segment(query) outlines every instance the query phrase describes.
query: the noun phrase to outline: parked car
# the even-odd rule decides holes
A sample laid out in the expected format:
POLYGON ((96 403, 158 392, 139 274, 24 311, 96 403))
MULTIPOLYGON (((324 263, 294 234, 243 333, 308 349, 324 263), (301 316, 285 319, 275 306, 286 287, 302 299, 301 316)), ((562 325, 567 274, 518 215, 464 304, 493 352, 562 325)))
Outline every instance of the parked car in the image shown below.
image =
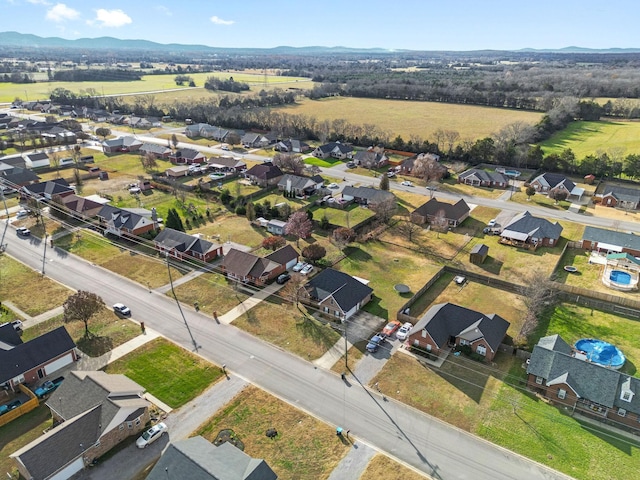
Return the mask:
POLYGON ((226 144, 222 144, 220 148, 223 150, 228 151, 230 150, 228 145, 226 144))
POLYGON ((29 215, 30 211, 29 209, 22 209, 17 212, 16 217, 18 219, 27 217, 29 215))
POLYGON ((496 219, 491 219, 488 223, 488 227, 492 227, 496 225, 496 219))
POLYGON ((113 305, 113 309, 115 313, 123 316, 127 316, 131 315, 131 311, 128 307, 121 303, 117 303, 113 305))
POLYGON ((33 393, 39 398, 41 398, 57 389, 60 384, 65 380, 62 376, 50 381, 46 381, 39 387, 33 393))
POLYGON ((139 448, 145 448, 163 435, 167 431, 167 427, 165 423, 161 422, 146 430, 137 440, 135 445, 139 448))
POLYGON ((401 185, 406 186, 413 186, 413 183, 410 181, 409 181, 406 180, 401 182, 401 185))
POLYGON ((278 284, 284 284, 291 279, 291 275, 287 272, 284 272, 277 277, 276 282, 278 284))
POLYGON ((389 337, 393 334, 399 329, 402 324, 399 321, 395 320, 390 322, 384 327, 382 333, 388 337, 389 337))
POLYGON ((327 185, 327 188, 331 189, 335 189, 339 188, 338 184, 336 183, 329 183, 331 184, 327 185))
POLYGON ((307 264, 303 262, 297 262, 292 269, 295 272, 300 272, 304 266, 307 264))
POLYGON ((141 189, 138 187, 137 186, 129 188, 129 193, 132 194, 139 194, 141 193, 141 189))
POLYGON ((357 165, 355 164, 356 163, 351 161, 346 163, 347 168, 354 169, 352 168, 356 168, 357 165))
POLYGON ((386 337, 385 335, 381 333, 376 333, 370 340, 367 344, 366 346, 366 350, 372 353, 376 352, 382 344, 386 341, 386 337))
POLYGON ((30 236, 31 233, 30 230, 25 227, 18 227, 16 230, 17 235, 24 237, 30 236))
POLYGON ((301 274, 303 275, 307 275, 313 271, 313 266, 310 264, 306 264, 300 271, 301 274))
POLYGON ((396 176, 396 172, 394 171, 390 171, 388 172, 387 173, 387 177, 392 178, 396 176))
POLYGON ((406 322, 400 327, 396 333, 396 338, 402 341, 406 340, 406 339, 410 333, 413 326, 413 324, 409 322, 406 322))

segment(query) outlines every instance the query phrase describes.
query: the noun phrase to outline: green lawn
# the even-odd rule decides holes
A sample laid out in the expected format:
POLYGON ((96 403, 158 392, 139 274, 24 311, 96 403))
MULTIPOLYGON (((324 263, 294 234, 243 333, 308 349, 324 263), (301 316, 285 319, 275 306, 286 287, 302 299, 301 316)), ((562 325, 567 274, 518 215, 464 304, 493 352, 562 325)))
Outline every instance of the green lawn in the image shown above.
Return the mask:
MULTIPOLYGON (((182 302, 189 305, 193 305, 198 301, 199 308, 208 315, 213 315, 214 310, 220 315, 225 313, 232 308, 238 305, 248 298, 247 295, 233 288, 223 275, 214 273, 206 273, 174 288, 178 299, 182 302)), ((171 291, 167 291, 167 295, 173 298, 171 291)))
POLYGON ((540 144, 545 154, 559 153, 568 148, 572 150, 578 162, 588 155, 596 155, 599 150, 605 152, 614 147, 620 147, 624 149, 625 155, 640 152, 640 123, 631 121, 599 121, 595 122, 577 121, 569 124, 566 128, 540 144))
POLYGON ((332 225, 347 227, 352 228, 369 218, 375 215, 375 212, 370 209, 360 207, 359 205, 353 204, 344 209, 333 208, 329 207, 315 206, 310 207, 314 220, 320 221, 325 215, 332 225))
POLYGON ((343 161, 339 159, 331 157, 326 159, 322 159, 312 156, 308 156, 310 157, 305 158, 304 163, 310 165, 314 165, 319 167, 330 168, 338 164, 343 163, 343 161))
POLYGON ((223 376, 221 369, 197 356, 166 340, 158 338, 140 347, 134 351, 110 364, 104 369, 108 373, 120 373, 125 375, 142 386, 150 393, 163 402, 173 408, 178 408, 196 397, 212 384, 223 376))

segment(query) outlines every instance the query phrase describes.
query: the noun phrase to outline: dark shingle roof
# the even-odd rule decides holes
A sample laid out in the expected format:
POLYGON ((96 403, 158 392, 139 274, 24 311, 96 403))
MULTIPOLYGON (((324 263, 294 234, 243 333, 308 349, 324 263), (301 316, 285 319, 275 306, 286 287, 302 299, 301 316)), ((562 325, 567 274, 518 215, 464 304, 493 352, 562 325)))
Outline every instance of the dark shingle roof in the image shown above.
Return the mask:
MULTIPOLYGON (((278 187, 286 188, 289 182, 290 182, 292 189, 297 190, 303 190, 309 187, 316 185, 318 181, 308 177, 304 177, 296 175, 289 174, 285 174, 278 182, 278 187)), ((320 179, 321 183, 324 180, 320 179)))
POLYGON ((169 147, 153 143, 144 143, 139 150, 143 152, 148 152, 153 153, 159 155, 163 155, 172 151, 169 147))
POLYGON ((459 336, 469 328, 475 326, 475 331, 471 334, 476 338, 484 338, 495 352, 504 338, 510 324, 496 313, 488 315, 450 303, 443 303, 432 306, 414 326, 413 332, 417 332, 423 329, 427 330, 434 341, 439 347, 445 346, 451 336, 459 336))
POLYGON ((413 213, 416 213, 422 216, 432 216, 437 214, 440 210, 444 210, 446 218, 451 219, 458 219, 469 212, 470 208, 463 198, 454 204, 445 202, 441 202, 435 198, 433 198, 428 201, 416 209, 413 213))
POLYGON ((473 168, 460 174, 459 178, 463 179, 470 176, 475 176, 484 182, 501 183, 508 183, 509 180, 507 176, 501 173, 493 171, 486 171, 481 169, 473 168))
POLYGON ((285 246, 266 256, 265 258, 275 262, 281 265, 285 265, 292 260, 297 259, 299 255, 297 251, 290 245, 285 245, 285 246))
POLYGON ((516 216, 509 224, 504 227, 503 232, 509 231, 527 234, 529 237, 542 238, 548 238, 558 240, 562 232, 563 228, 558 222, 552 223, 547 219, 532 216, 528 211, 526 211, 516 216))
POLYGON ((279 177, 283 175, 283 173, 280 168, 272 164, 267 163, 265 164, 259 164, 254 166, 246 172, 246 176, 254 176, 261 179, 267 180, 273 178, 279 177))
POLYGON ((488 246, 484 244, 478 243, 471 249, 470 254, 476 254, 483 255, 483 256, 488 254, 489 248, 488 246))
POLYGON ((347 274, 331 268, 327 268, 310 280, 304 287, 310 295, 311 298, 322 301, 332 295, 335 300, 343 311, 347 312, 372 293, 373 289, 347 274))
POLYGON ((630 233, 608 230, 596 227, 586 226, 581 239, 593 242, 605 243, 633 250, 640 250, 640 236, 630 233))
POLYGON ((226 271, 241 277, 245 277, 249 276, 257 278, 279 266, 277 263, 272 261, 267 258, 262 258, 252 254, 231 248, 224 258, 222 264, 226 271))
POLYGON ((73 192, 75 191, 70 187, 68 182, 64 179, 60 178, 44 182, 33 184, 23 187, 27 191, 35 195, 42 195, 46 194, 52 196, 58 194, 73 192))
POLYGON ((614 185, 606 184, 604 191, 603 196, 612 196, 619 200, 625 201, 638 202, 640 199, 640 190, 632 188, 614 185))
POLYGON ((226 442, 217 447, 199 435, 188 439, 171 443, 160 459, 148 475, 147 480, 187 479, 192 480, 276 480, 277 476, 264 460, 252 458, 231 444, 226 442))
POLYGON ((556 173, 551 173, 547 172, 540 175, 534 179, 531 183, 538 181, 540 184, 545 185, 550 189, 552 189, 560 186, 564 186, 569 193, 575 188, 576 184, 562 174, 556 173))
POLYGON ((50 332, 46 333, 27 342, 20 344, 9 350, 0 350, 0 384, 12 379, 67 352, 73 350, 76 346, 63 325, 50 332))
POLYGON ((394 194, 388 191, 376 189, 371 187, 361 187, 345 186, 342 192, 342 196, 343 195, 351 196, 355 198, 361 198, 365 199, 370 202, 374 202, 379 203, 386 201, 391 200, 395 198, 394 194))

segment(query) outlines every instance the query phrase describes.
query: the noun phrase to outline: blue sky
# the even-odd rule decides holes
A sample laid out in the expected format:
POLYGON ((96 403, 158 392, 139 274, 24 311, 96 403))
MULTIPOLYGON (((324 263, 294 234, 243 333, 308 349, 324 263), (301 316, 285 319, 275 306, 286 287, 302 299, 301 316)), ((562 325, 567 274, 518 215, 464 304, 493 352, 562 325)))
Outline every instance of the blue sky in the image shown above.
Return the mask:
POLYGON ((224 47, 326 46, 426 50, 473 50, 486 49, 557 48, 576 46, 593 48, 640 47, 640 31, 637 27, 640 10, 640 0, 553 0, 395 0, 261 0, 153 0, 63 0, 0 0, 0 10, 3 21, 0 30, 10 30, 44 36, 57 36, 70 39, 106 36, 128 39, 143 39, 164 43, 201 44, 224 47))

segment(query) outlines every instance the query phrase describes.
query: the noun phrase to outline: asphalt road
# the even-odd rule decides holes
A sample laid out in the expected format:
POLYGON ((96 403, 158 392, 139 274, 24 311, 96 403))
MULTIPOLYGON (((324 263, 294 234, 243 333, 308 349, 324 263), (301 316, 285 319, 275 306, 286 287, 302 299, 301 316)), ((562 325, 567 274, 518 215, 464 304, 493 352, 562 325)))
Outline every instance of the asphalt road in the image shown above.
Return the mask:
MULTIPOLYGON (((191 350, 197 345, 199 354, 217 364, 226 364, 229 371, 328 423, 349 428, 356 438, 438 479, 502 480, 521 479, 535 480, 570 478, 468 434, 393 400, 386 400, 353 380, 348 384, 329 371, 315 368, 311 363, 262 341, 232 326, 220 324, 190 309, 184 309, 189 329, 184 324, 173 301, 162 294, 151 293, 141 286, 57 249, 48 249, 45 271, 47 276, 73 288, 93 291, 101 296, 107 304, 121 302, 130 306, 135 318, 191 350)), ((35 239, 19 239, 11 226, 6 238, 8 254, 39 271, 42 267, 43 243, 35 239)))

